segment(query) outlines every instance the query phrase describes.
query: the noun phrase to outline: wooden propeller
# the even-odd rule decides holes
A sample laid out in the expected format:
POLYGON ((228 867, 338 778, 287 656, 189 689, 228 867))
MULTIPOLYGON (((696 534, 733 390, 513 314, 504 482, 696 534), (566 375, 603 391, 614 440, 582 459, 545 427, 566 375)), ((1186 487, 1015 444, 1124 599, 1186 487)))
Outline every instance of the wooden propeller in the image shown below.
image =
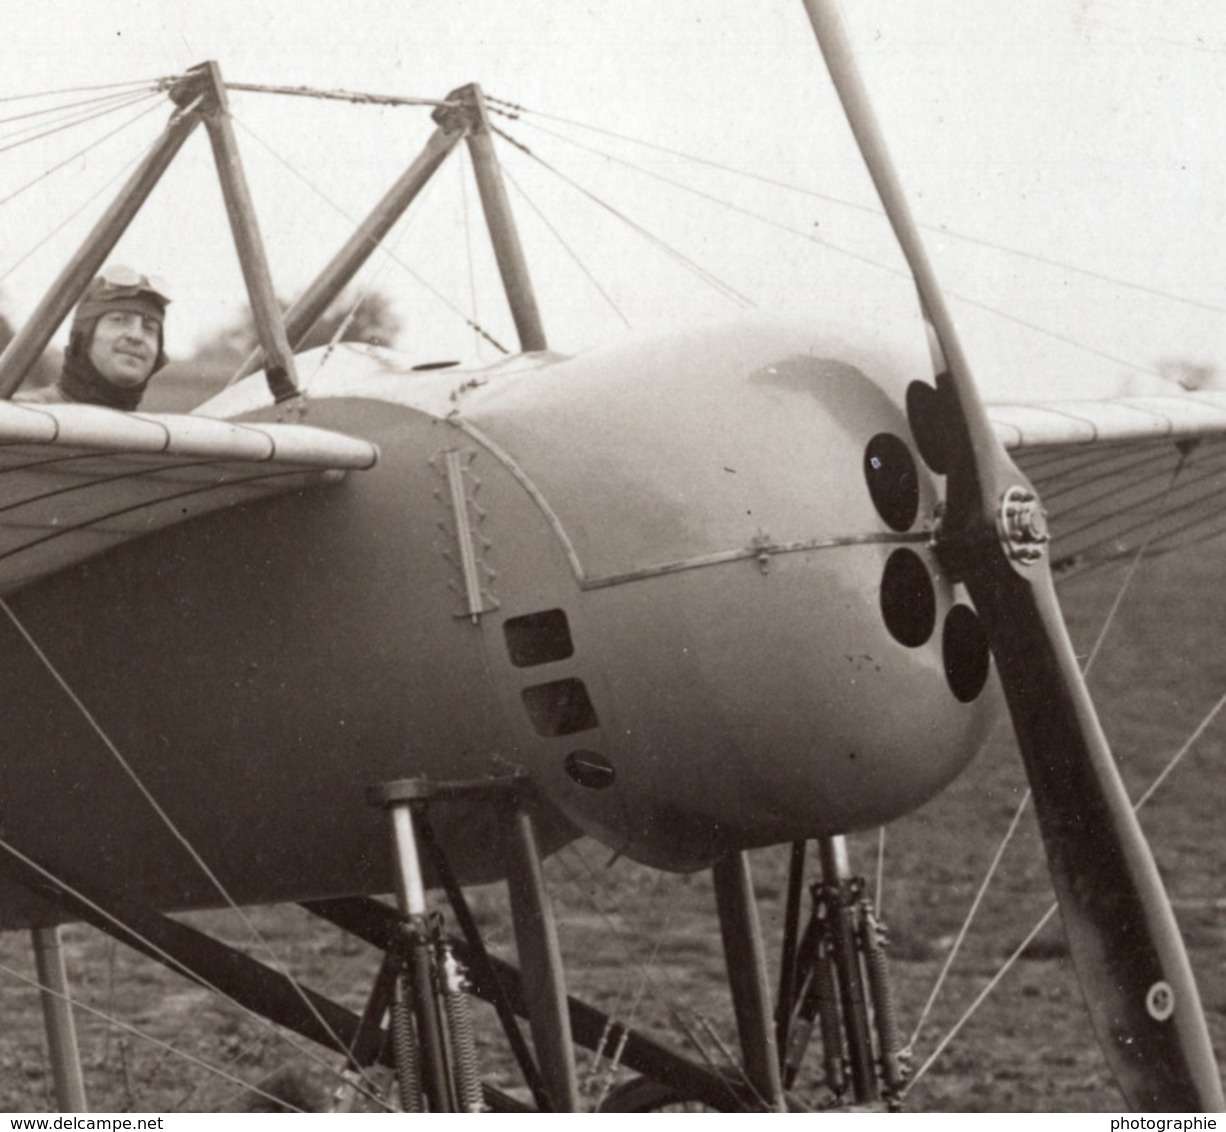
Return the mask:
POLYGON ((965 584, 988 635, 1028 775, 1070 949, 1097 1035, 1124 1095, 1134 1109, 1159 1111, 1222 1110, 1222 1087, 1194 979, 1170 903, 1126 793, 1079 670, 1055 594, 1045 548, 1044 517, 1034 491, 994 435, 860 77, 834 0, 803 0, 849 122, 915 280, 924 314, 933 332, 940 439, 948 479, 946 505, 936 544, 945 565, 965 584))

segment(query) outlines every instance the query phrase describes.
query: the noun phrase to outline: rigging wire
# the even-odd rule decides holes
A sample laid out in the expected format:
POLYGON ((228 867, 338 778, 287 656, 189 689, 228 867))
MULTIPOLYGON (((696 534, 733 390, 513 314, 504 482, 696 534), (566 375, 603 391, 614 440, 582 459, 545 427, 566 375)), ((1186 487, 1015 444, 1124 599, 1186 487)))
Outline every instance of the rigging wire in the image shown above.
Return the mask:
POLYGON ((74 220, 106 192, 138 162, 143 155, 138 153, 121 166, 118 171, 54 228, 8 265, 0 274, 0 282, 4 281, 15 271, 43 247, 57 236, 74 220))
POLYGON ((167 1053, 183 1059, 231 1083, 239 1085, 296 1112, 303 1111, 282 1098, 273 1095, 241 1079, 193 1054, 117 1018, 110 1017, 98 1009, 80 999, 51 988, 5 964, 0 962, 0 972, 44 993, 52 994, 72 1008, 79 1009, 129 1033, 161 1049, 167 1053))
MULTIPOLYGON (((574 842, 555 857, 571 882, 604 923, 632 966, 638 969, 644 981, 650 983, 679 1033, 690 1043, 709 1068, 718 1072, 721 1067, 692 1025, 688 1022, 674 1002, 672 996, 659 993, 659 983, 652 969, 640 958, 623 928, 619 926, 595 894, 595 884, 585 884, 580 876, 567 864, 566 853, 578 860, 592 882, 600 882, 596 870, 574 842)), ((678 987, 667 968, 660 968, 658 972, 677 994, 683 993, 683 988, 678 987)), ((694 1009, 694 1018, 705 1022, 700 1013, 694 1009)))
MULTIPOLYGON (((459 306, 444 296, 407 263, 397 255, 380 245, 379 251, 396 263, 416 281, 454 314, 461 318, 467 326, 482 337, 504 355, 509 355, 510 351, 487 330, 467 317, 459 306)), ((257 134, 241 120, 230 115, 240 128, 275 159, 357 230, 361 229, 361 224, 257 134)))
MULTIPOLYGON (((377 262, 367 274, 366 283, 358 293, 351 307, 339 323, 312 373, 302 381, 301 392, 305 395, 320 373, 331 359, 337 346, 352 324, 357 312, 370 296, 378 279, 391 261, 387 256, 377 262)), ((394 254, 408 234, 413 222, 420 213, 412 213, 406 221, 402 218, 398 233, 390 249, 394 254)))
MULTIPOLYGON (((298 1038, 234 998, 204 976, 192 970, 170 953, 123 922, 120 918, 39 863, 26 855, 0 835, 0 848, 47 879, 52 887, 68 894, 120 929, 136 938, 158 958, 162 965, 210 991, 231 1004, 265 1030, 308 1059, 323 1067, 332 1075, 341 1076, 341 1071, 307 1045, 299 1045, 298 1038)), ((121 1027, 125 1024, 119 1019, 95 1010, 98 1015, 121 1027)), ((325 1024, 325 1028, 337 1044, 338 1049, 347 1049, 325 1024)))
POLYGON ((502 171, 505 178, 514 188, 520 197, 534 213, 618 317, 627 328, 631 327, 630 321, 612 297, 591 271, 509 171, 504 167, 502 171))
MULTIPOLYGON (((1021 819, 1032 799, 1032 790, 1027 788, 1017 806, 1009 826, 983 878, 905 1048, 912 1050, 948 977, 949 973, 1000 865, 1005 851, 1014 838, 1021 819)), ((1137 550, 1115 595, 1081 671, 1082 679, 1087 679, 1117 616, 1138 569, 1156 534, 1156 529, 1137 550)), ((1171 474, 1162 495, 1171 491, 1187 463, 1187 454, 1182 454, 1171 474)), ((1021 949, 1007 961, 1007 970, 1043 927, 1049 917, 1045 917, 1023 943, 1021 949)), ((974 1001, 949 1038, 961 1028, 986 997, 986 992, 974 1001)), ((1154 786, 1133 808, 1138 809, 1173 768, 1173 761, 1159 776, 1154 786)), ((1006 971, 1002 971, 989 984, 988 989, 993 988, 1006 971)), ((938 1044, 938 1052, 947 1046, 948 1040, 938 1044)), ((935 1058, 935 1053, 925 1064, 925 1069, 935 1058)))
MULTIPOLYGON (((645 974, 640 972, 637 989, 634 993, 629 1010, 622 1016, 622 1010, 627 991, 625 981, 620 985, 613 1003, 607 1010, 608 1019, 599 1040, 593 1050, 582 1091, 589 1094, 595 1093, 592 1109, 599 1111, 611 1089, 628 1041, 631 1027, 638 1013, 649 982, 645 974), (622 1033, 610 1056, 606 1054, 607 1044, 614 1026, 620 1019, 622 1026, 622 1033), (604 1073, 597 1077, 602 1061, 606 1062, 604 1073)), ((654 930, 651 951, 644 963, 644 972, 653 968, 662 942, 670 923, 674 908, 671 902, 665 909, 664 916, 654 930)), ((649 901, 649 909, 658 905, 665 875, 661 870, 657 877, 649 901)))
MULTIPOLYGON (((894 267, 809 232, 801 230, 712 194, 673 179, 535 124, 527 123, 544 133, 601 157, 796 237, 803 239, 860 262, 910 283, 912 274, 904 267, 894 267)), ((1151 367, 1146 367, 1062 333, 1040 325, 946 286, 943 291, 949 297, 1032 331, 1130 370, 1168 382, 1175 379, 1151 367)), ((880 211, 864 206, 866 211, 880 216, 880 211)), ((527 147, 508 139, 530 154, 527 147)), ((498 129, 500 136, 508 136, 498 129)))
POLYGON ((649 230, 552 165, 529 147, 497 127, 491 126, 492 131, 569 185, 598 206, 611 214, 647 240, 651 244, 691 272, 708 285, 741 307, 756 307, 754 301, 649 230))
POLYGON ((242 908, 238 905, 222 882, 151 792, 50 658, 38 644, 4 598, 0 596, 0 609, 45 669, 76 709, 171 835, 180 845, 269 958, 273 967, 288 980, 294 992, 339 1049, 347 1048, 298 983, 287 970, 277 954, 242 908))
MULTIPOLYGON (((0 199, 0 207, 8 203, 49 176, 78 160, 83 156, 157 109, 158 103, 146 108, 70 156, 45 170, 37 177, 21 186, 0 199)), ((6 276, 13 270, 11 266, 0 279, 6 276)), ((47 241, 44 240, 35 245, 35 250, 47 241)), ((69 219, 75 216, 82 210, 78 210, 69 219)))
MULTIPOLYGON (((1058 904, 1053 903, 1022 942, 1008 958, 1002 967, 983 989, 902 1090, 904 1095, 919 1081, 1008 972, 1021 957, 1029 946, 1058 910, 1058 904)), ((1151 798, 1226 706, 1226 693, 1223 693, 1182 746, 1172 757, 1142 796, 1133 805, 1134 812, 1139 811, 1151 798)))
MULTIPOLYGON (((750 180, 769 185, 884 219, 884 210, 879 206, 853 200, 742 169, 701 156, 565 117, 531 109, 486 95, 493 112, 522 121, 530 127, 578 144, 564 135, 548 131, 522 114, 543 118, 608 136, 750 180)), ((976 236, 942 225, 918 223, 919 228, 953 239, 1071 272, 1128 289, 1214 313, 1226 314, 1226 306, 1170 292, 1133 280, 1124 279, 1065 261, 976 236)))
MULTIPOLYGON (((152 87, 110 94, 73 102, 56 104, 32 111, 0 118, 0 125, 68 111, 80 112, 79 108, 113 105, 131 100, 136 100, 160 93, 160 88, 152 87)), ((41 129, 43 124, 35 124, 5 136, 12 137, 27 129, 41 129)), ((76 113, 66 114, 65 117, 75 117, 76 113)))
POLYGON ((186 76, 172 75, 146 80, 128 80, 123 82, 62 88, 0 97, 0 104, 42 98, 57 97, 61 95, 93 92, 108 90, 117 90, 121 88, 138 89, 150 89, 165 90, 186 76))
MULTIPOLYGON (((139 94, 133 97, 124 99, 102 109, 94 111, 88 114, 78 115, 66 121, 50 125, 41 132, 4 144, 0 144, 0 153, 6 152, 95 120, 146 101, 155 101, 155 107, 163 105, 161 98, 156 94, 139 94)), ((7 137, 18 137, 29 130, 15 132, 7 137)))

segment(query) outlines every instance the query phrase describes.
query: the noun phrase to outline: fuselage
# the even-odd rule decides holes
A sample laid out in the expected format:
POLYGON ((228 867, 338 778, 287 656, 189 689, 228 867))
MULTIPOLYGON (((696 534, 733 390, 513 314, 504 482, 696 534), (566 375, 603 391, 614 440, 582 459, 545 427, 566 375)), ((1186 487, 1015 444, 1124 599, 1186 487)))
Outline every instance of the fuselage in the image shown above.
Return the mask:
MULTIPOLYGON (((586 832, 628 856, 672 870, 698 869, 731 849, 877 826, 916 808, 956 775, 980 746, 998 705, 966 600, 930 552, 930 526, 943 485, 915 453, 905 407, 907 385, 925 376, 922 336, 912 351, 875 348, 872 337, 749 324, 705 330, 576 356, 525 355, 493 367, 419 372, 387 352, 350 347, 300 360, 308 391, 304 421, 376 441, 380 463, 335 485, 205 516, 133 541, 15 594, 12 608, 113 745, 113 752, 22 640, 5 626, 0 818, 7 839, 50 869, 81 880, 94 876, 166 909, 219 903, 218 891, 167 826, 168 818, 238 901, 300 899, 389 888, 384 821, 365 799, 369 784, 400 778, 463 779, 522 772, 532 780, 546 849, 586 832)), ((453 806, 438 818, 464 881, 500 876, 498 837, 484 808, 453 806)), ((270 420, 279 413, 254 377, 203 408, 208 414, 270 420)), ((29 917, 22 902, 5 900, 8 927, 29 917)))

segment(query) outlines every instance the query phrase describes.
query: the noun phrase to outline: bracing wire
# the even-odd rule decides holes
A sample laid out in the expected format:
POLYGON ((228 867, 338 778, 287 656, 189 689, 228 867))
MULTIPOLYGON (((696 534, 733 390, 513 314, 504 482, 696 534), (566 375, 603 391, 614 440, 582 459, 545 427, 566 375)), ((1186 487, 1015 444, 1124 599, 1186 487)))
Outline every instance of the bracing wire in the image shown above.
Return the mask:
MULTIPOLYGON (((534 129, 543 130, 532 118, 543 118, 597 133, 750 180, 810 197, 824 202, 875 216, 885 216, 880 206, 852 200, 746 170, 697 155, 565 117, 534 110, 486 95, 494 111, 516 119, 534 129)), ((1226 313, 1226 306, 1170 292, 1133 280, 1127 280, 1065 261, 976 236, 941 225, 918 223, 921 229, 950 238, 1088 277, 1120 287, 1214 313, 1226 313)), ((574 141, 552 131, 545 131, 565 140, 574 141)))
POLYGON ((112 1017, 80 999, 47 986, 7 965, 0 962, 0 972, 13 978, 45 994, 51 994, 75 1009, 79 1009, 163 1050, 168 1054, 185 1060, 213 1075, 249 1090, 296 1112, 302 1111, 284 1099, 273 1095, 247 1082, 191 1053, 163 1040, 120 1019, 112 1017))
MULTIPOLYGON (((671 905, 666 907, 663 919, 656 927, 651 951, 644 963, 629 1010, 623 1014, 622 1007, 627 991, 625 983, 620 984, 614 1003, 607 1009, 609 1020, 592 1054, 587 1077, 584 1083, 584 1091, 596 1094, 592 1107, 598 1111, 607 1097, 621 1062, 628 1036, 649 985, 646 972, 653 968, 662 941, 668 928, 673 910, 671 905), (620 1020, 622 1024, 622 1033, 617 1044, 611 1052, 607 1052, 607 1045, 613 1025, 620 1020), (602 1059, 605 1063, 604 1072, 598 1077, 602 1059)), ((657 904, 664 880, 664 873, 659 873, 650 902, 653 907, 657 904)))
MULTIPOLYGON (((908 1082, 903 1091, 908 1093, 934 1063, 1013 966, 1058 910, 1058 905, 1053 903, 963 1014, 908 1082)), ((1187 740, 1171 758, 1141 797, 1133 805, 1134 811, 1139 811, 1151 798, 1226 706, 1225 692, 1209 710, 1187 740)))
MULTIPOLYGON (((45 878, 53 888, 68 894, 123 931, 137 938, 164 966, 189 979, 229 1002, 269 1033, 276 1037, 301 1055, 322 1067, 332 1074, 339 1076, 340 1072, 333 1064, 306 1045, 300 1044, 296 1036, 278 1027, 271 1021, 225 993, 222 989, 200 974, 191 970, 171 954, 136 931, 107 909, 0 837, 0 848, 45 878)), ((337 1037, 328 1030, 339 1048, 344 1048, 337 1037)), ((122 1020, 111 1018, 115 1025, 123 1027, 122 1020)), ((371 1100, 378 1100, 373 1092, 368 1094, 371 1100)), ((93 1011, 103 1017, 108 1017, 101 1012, 93 1011)))
MULTIPOLYGON (((946 981, 950 971, 1007 849, 1032 798, 1032 791, 1028 788, 1019 801, 1009 826, 994 855, 919 1017, 906 1048, 913 1049, 946 981)), ((1104 643, 1114 625, 1123 601, 1148 550, 1154 534, 1149 537, 1134 554, 1082 668, 1082 679, 1088 678, 1104 643)), ((1187 457, 1183 455, 1173 470, 1163 493, 1170 493, 1186 464, 1187 457)), ((1182 751, 1156 781, 1154 786, 1133 808, 1139 808, 1182 756, 1182 751)), ((962 1021, 958 1023, 958 1030, 987 997, 985 993, 976 999, 962 1021)), ((1045 918, 1021 946, 1023 951, 1046 922, 1045 918)), ((1000 982, 999 977, 989 982, 989 990, 1000 982)), ((948 1042, 941 1042, 937 1050, 944 1049, 948 1042)), ((1010 967, 1015 960, 1014 955, 1006 962, 1010 967)))
MULTIPOLYGON (((154 104, 125 121, 67 158, 55 164, 36 177, 0 199, 0 206, 6 204, 59 170, 78 161, 82 156, 96 148, 123 131, 158 108, 158 104, 154 104)), ((44 240, 34 247, 40 247, 44 240)), ((5 275, 12 271, 11 266, 5 275)))
POLYGON ((163 103, 157 94, 139 94, 133 97, 126 98, 102 109, 86 114, 78 115, 62 122, 47 125, 45 129, 26 137, 19 136, 30 131, 22 130, 0 139, 0 143, 11 138, 20 138, 0 145, 0 154, 68 130, 146 101, 153 101, 157 107, 163 103))
POLYGON ((510 144, 521 151, 600 208, 608 212, 713 289, 741 307, 752 307, 756 305, 753 300, 683 253, 644 226, 633 220, 625 213, 607 202, 547 161, 529 147, 495 126, 492 130, 510 144))
MULTIPOLYGON (((66 103, 61 103, 22 113, 0 117, 0 125, 56 114, 63 114, 65 119, 77 117, 83 107, 111 107, 160 93, 158 87, 137 89, 66 103)), ((24 132, 24 128, 0 139, 5 140, 18 134, 24 132)), ((47 123, 40 123, 27 128, 40 130, 47 123)))
MULTIPOLYGON (((804 231, 722 198, 585 144, 533 123, 527 123, 541 132, 736 213, 869 266, 910 283, 911 274, 905 267, 889 265, 808 231, 804 231)), ((953 289, 945 287, 944 294, 962 303, 1091 355, 1133 371, 1165 381, 1173 381, 1168 375, 1029 320, 953 289)), ((864 210, 879 216, 880 210, 864 206, 864 210)), ((508 138, 521 149, 531 154, 528 148, 508 138)), ((497 131, 501 136, 508 137, 503 131, 497 131)), ((836 199, 834 203, 848 203, 836 199)))
MULTIPOLYGON (((647 965, 632 945, 627 933, 615 920, 603 903, 596 897, 593 885, 585 883, 566 862, 567 853, 576 858, 592 881, 598 880, 595 868, 573 843, 555 858, 567 874, 568 878, 602 920, 626 956, 630 966, 638 970, 643 980, 658 993, 660 984, 657 975, 662 975, 665 982, 673 984, 673 976, 664 968, 654 969, 647 965)), ((659 1001, 665 1006, 674 1025, 710 1068, 718 1070, 720 1065, 694 1027, 689 1023, 673 1000, 673 995, 658 994, 659 1001)), ((674 993, 679 995, 683 992, 674 984, 672 988, 674 993)))
POLYGON ((138 774, 62 674, 32 636, 4 598, 0 596, 0 609, 48 673, 73 705, 174 839, 180 845, 269 958, 274 968, 286 978, 307 1009, 339 1048, 346 1048, 299 984, 290 974, 275 952, 212 869, 153 795, 138 774))
MULTIPOLYGON (((352 324, 359 310, 373 292, 375 284, 388 264, 392 261, 390 257, 385 257, 376 264, 372 270, 368 272, 365 285, 358 293, 346 315, 339 323, 311 375, 303 381, 301 390, 305 395, 332 357, 337 346, 352 324)), ((401 222, 398 233, 389 250, 394 254, 407 235, 417 214, 416 213, 401 222)))
POLYGON ((174 75, 145 80, 134 80, 105 84, 69 87, 0 97, 0 104, 37 99, 56 97, 63 95, 123 89, 141 89, 164 90, 184 76, 174 75))
MULTIPOLYGON (((442 304, 463 320, 466 325, 492 345, 505 356, 511 352, 489 332, 466 316, 460 307, 448 299, 399 256, 381 246, 380 251, 398 265, 442 304)), ((310 189, 318 197, 357 230, 361 224, 293 165, 282 156, 240 119, 234 118, 235 123, 277 161, 310 189)))
POLYGON ((626 327, 630 327, 631 323, 614 299, 564 238, 509 171, 504 166, 503 175, 551 234, 575 264, 626 327))

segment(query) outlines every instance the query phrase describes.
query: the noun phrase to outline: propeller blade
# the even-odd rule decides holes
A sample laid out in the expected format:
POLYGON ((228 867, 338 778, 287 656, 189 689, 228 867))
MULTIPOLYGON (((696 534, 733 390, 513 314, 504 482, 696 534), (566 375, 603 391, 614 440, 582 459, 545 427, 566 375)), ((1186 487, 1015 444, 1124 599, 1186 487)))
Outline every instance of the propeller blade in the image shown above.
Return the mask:
POLYGON ((834 0, 803 0, 848 119, 916 283, 922 308, 931 328, 948 495, 937 543, 943 563, 965 584, 988 635, 1028 775, 1070 949, 1098 1038, 1128 1103, 1137 1110, 1222 1110, 1222 1086, 1195 983, 1173 912, 1082 679, 1057 601, 1044 549, 1046 526, 1035 493, 994 435, 863 86, 834 0))

